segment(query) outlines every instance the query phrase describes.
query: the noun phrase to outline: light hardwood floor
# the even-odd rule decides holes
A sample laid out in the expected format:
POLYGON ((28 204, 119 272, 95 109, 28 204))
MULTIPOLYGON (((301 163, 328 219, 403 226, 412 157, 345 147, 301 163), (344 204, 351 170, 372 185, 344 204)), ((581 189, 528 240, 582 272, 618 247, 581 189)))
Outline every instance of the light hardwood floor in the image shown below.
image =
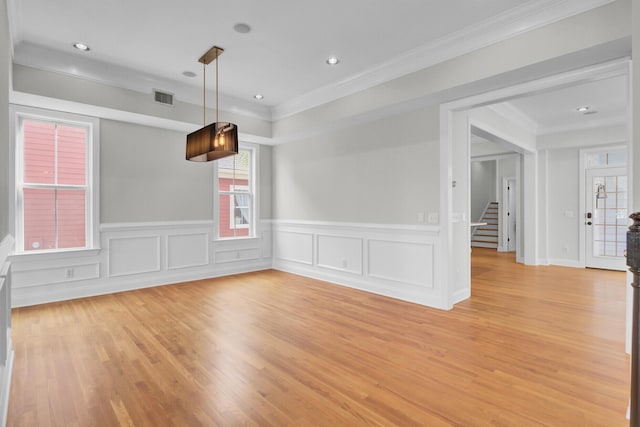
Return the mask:
POLYGON ((13 310, 14 367, 8 426, 165 426, 236 426, 240 425, 277 426, 415 426, 624 426, 628 394, 629 359, 624 353, 625 273, 553 267, 527 267, 515 264, 512 255, 473 248, 473 296, 450 311, 440 311, 276 271, 266 271, 13 310))

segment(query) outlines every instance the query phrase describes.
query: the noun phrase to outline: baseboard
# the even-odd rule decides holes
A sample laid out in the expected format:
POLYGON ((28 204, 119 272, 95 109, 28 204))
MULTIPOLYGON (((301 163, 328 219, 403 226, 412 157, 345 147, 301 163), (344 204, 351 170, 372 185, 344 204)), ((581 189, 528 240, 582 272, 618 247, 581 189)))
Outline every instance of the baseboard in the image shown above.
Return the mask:
POLYGON ((295 263, 278 260, 274 260, 273 269, 310 278, 383 296, 440 309, 447 309, 451 308, 443 305, 439 297, 433 289, 426 290, 418 286, 409 286, 404 283, 402 287, 375 281, 367 279, 362 276, 336 273, 325 271, 309 266, 298 265, 295 263))
POLYGON ((239 265, 218 266, 214 269, 184 272, 163 272, 156 274, 146 274, 141 277, 122 277, 76 282, 71 286, 67 283, 63 283, 52 285, 36 286, 13 289, 12 302, 12 307, 21 307, 54 302, 89 297, 179 283, 245 273, 271 269, 271 260, 239 263, 239 265))
POLYGON ((12 344, 10 339, 8 345, 9 351, 7 355, 7 362, 5 366, 1 368, 3 370, 0 374, 1 383, 0 384, 0 426, 6 426, 8 412, 8 408, 10 391, 12 374, 14 357, 14 352, 12 349, 12 344))
POLYGON ((466 288, 466 289, 459 290, 454 292, 452 296, 452 302, 451 300, 452 305, 454 305, 471 297, 471 293, 470 289, 466 288))
POLYGON ((568 267, 577 268, 584 268, 586 267, 577 260, 565 259, 550 259, 549 261, 549 265, 568 267))

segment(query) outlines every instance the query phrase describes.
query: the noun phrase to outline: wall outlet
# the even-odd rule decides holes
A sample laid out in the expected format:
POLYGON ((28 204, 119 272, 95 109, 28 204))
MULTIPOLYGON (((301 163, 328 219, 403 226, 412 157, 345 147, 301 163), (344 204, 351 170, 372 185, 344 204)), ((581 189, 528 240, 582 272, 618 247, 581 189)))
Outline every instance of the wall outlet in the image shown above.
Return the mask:
POLYGON ((563 246, 562 248, 562 252, 564 253, 568 253, 569 252, 569 248, 567 246, 563 246))
POLYGON ((428 223, 431 224, 437 224, 439 221, 439 217, 438 213, 432 212, 431 211, 428 215, 428 223))
POLYGON ((420 223, 424 223, 425 221, 425 213, 423 212, 419 212, 417 215, 417 221, 420 223))
POLYGON ((65 271, 65 278, 72 278, 74 274, 74 272, 73 268, 66 268, 65 271))
POLYGON ((348 260, 346 259, 342 259, 342 266, 343 268, 347 268, 348 266, 348 260))
POLYGON ((573 218, 574 216, 574 212, 571 210, 566 210, 564 213, 565 217, 569 218, 573 218))

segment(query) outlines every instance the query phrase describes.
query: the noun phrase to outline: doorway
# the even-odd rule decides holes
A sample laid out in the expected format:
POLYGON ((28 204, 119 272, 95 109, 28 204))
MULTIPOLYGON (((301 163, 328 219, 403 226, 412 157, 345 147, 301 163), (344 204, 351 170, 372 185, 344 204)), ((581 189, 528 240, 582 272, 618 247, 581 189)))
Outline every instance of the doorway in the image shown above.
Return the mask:
MULTIPOLYGON (((522 229, 517 231, 516 247, 520 247, 522 254, 518 261, 530 265, 540 265, 548 262, 548 215, 549 207, 547 198, 550 184, 546 179, 549 151, 551 144, 540 152, 540 147, 537 142, 537 132, 520 132, 518 127, 505 126, 505 120, 495 121, 495 105, 530 95, 541 94, 622 75, 627 82, 629 73, 629 61, 625 59, 594 66, 475 96, 441 105, 440 141, 441 185, 440 203, 441 233, 445 245, 442 262, 442 275, 448 282, 443 296, 445 305, 449 307, 471 295, 469 236, 469 184, 470 128, 476 126, 502 138, 517 144, 522 166, 519 183, 521 194, 522 229), (481 114, 472 117, 471 111, 485 109, 481 114)), ((565 217, 573 217, 567 213, 565 217)))
POLYGON ((585 202, 585 208, 586 216, 585 221, 586 267, 591 268, 607 269, 625 271, 625 264, 626 234, 628 225, 627 202, 628 187, 626 168, 599 168, 599 169, 586 169, 585 202))

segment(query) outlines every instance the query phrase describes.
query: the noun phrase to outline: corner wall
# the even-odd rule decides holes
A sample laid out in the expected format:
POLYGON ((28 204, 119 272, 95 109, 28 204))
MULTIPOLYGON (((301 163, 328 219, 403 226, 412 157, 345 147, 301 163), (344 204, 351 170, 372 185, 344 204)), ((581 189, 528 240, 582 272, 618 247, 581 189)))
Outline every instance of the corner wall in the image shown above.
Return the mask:
POLYGON ((11 58, 12 52, 9 31, 7 8, 5 0, 0 0, 0 425, 5 425, 6 421, 13 360, 13 352, 11 340, 11 271, 7 256, 13 249, 13 238, 9 221, 9 169, 10 156, 9 131, 9 114, 8 110, 9 92, 11 85, 11 58))

